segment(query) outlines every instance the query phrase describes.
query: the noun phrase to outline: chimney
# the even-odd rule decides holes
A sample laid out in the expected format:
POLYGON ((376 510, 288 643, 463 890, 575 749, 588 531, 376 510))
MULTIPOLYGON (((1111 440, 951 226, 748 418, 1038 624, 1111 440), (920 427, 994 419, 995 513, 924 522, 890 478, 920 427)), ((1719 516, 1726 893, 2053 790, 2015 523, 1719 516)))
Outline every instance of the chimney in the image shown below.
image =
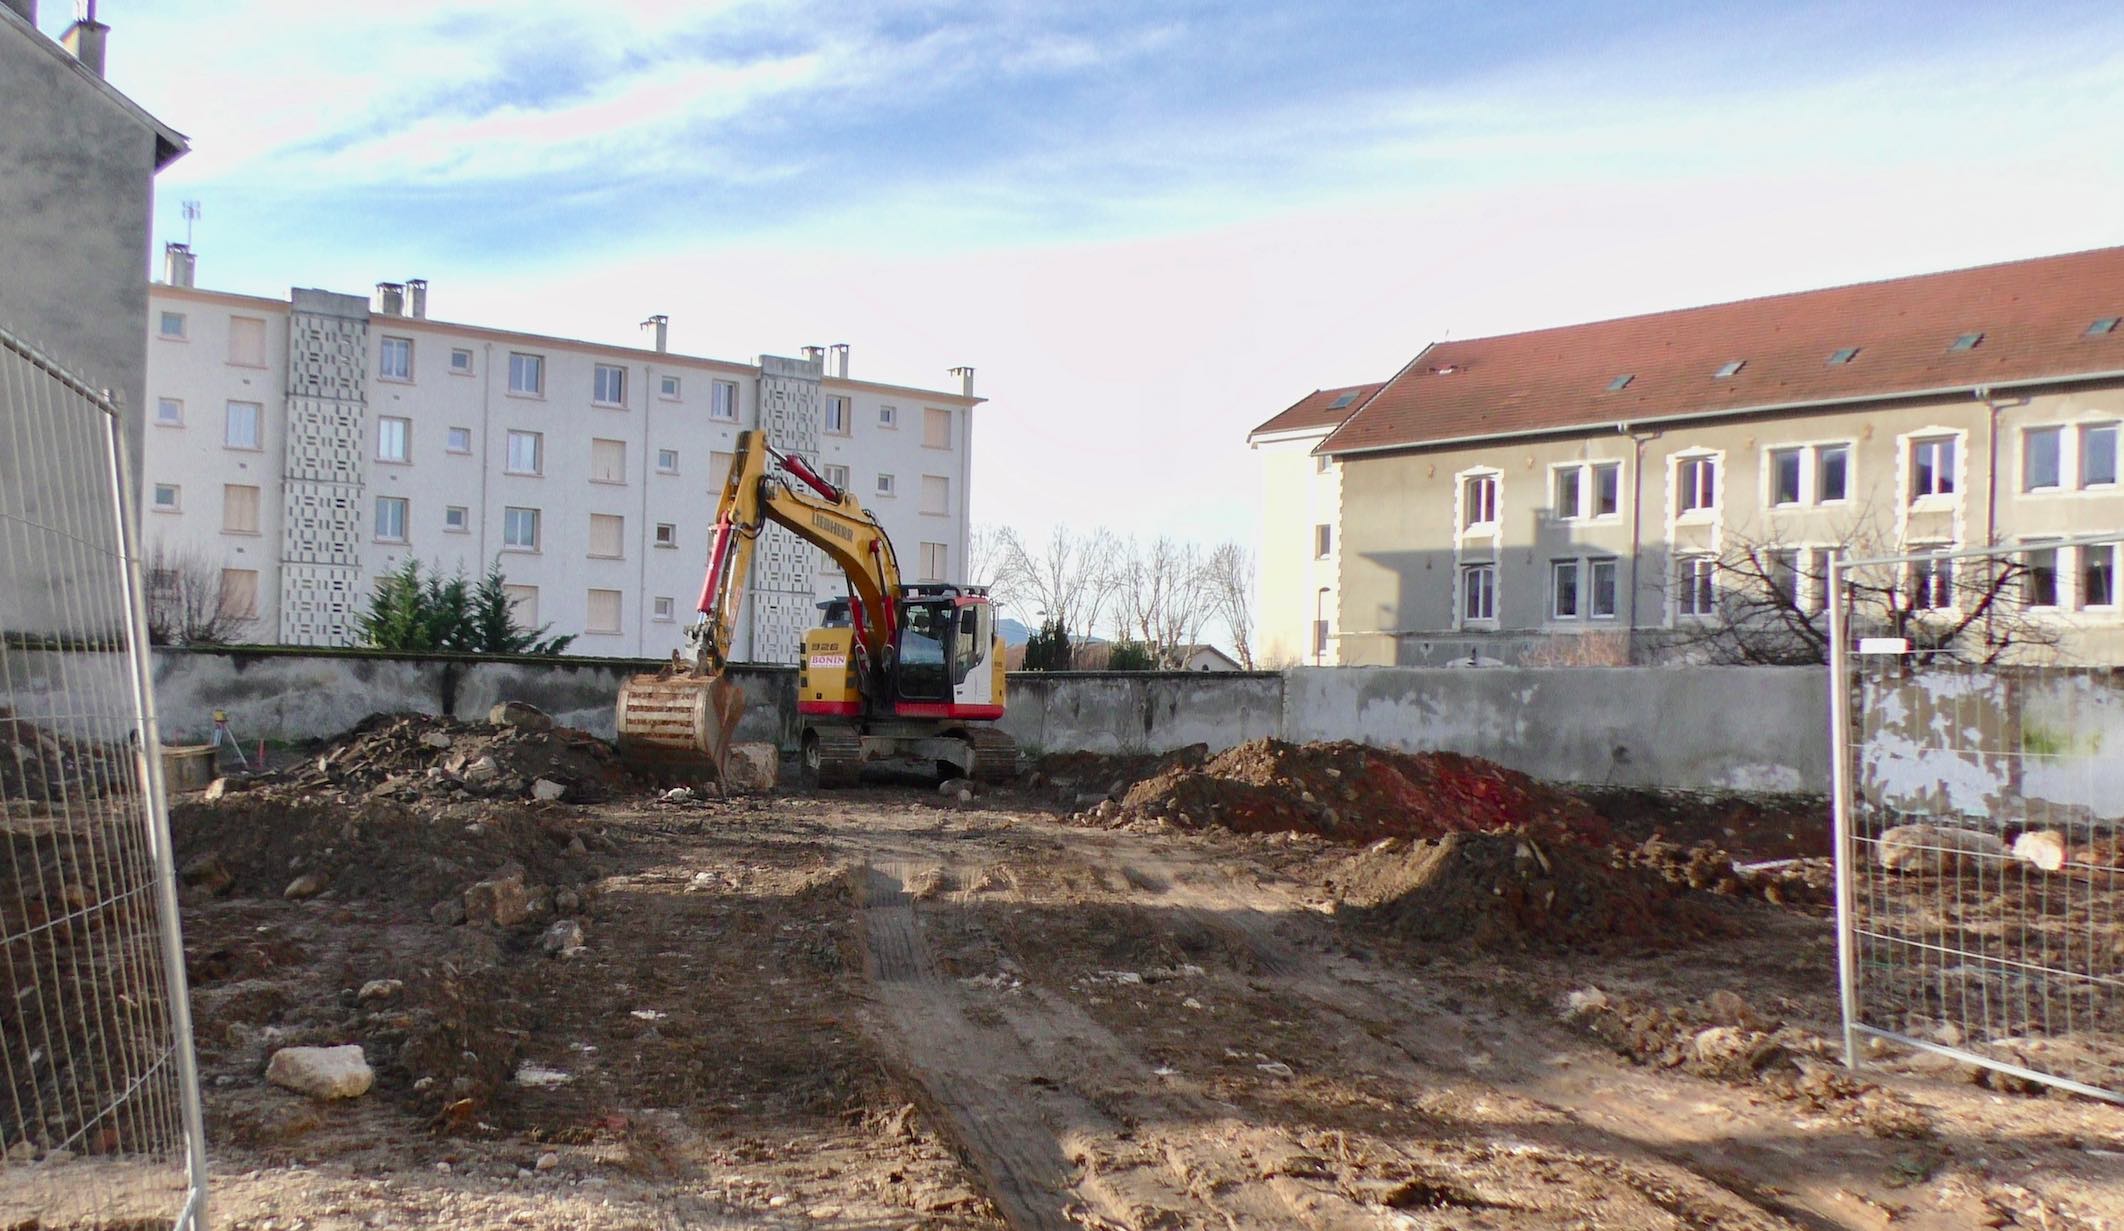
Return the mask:
POLYGON ((843 379, 848 378, 849 344, 845 343, 837 343, 831 347, 833 362, 833 369, 832 374, 838 378, 843 379))
POLYGON ((165 266, 164 281, 168 286, 189 288, 195 286, 196 256, 185 243, 171 242, 165 244, 165 266))
POLYGON ((37 0, 0 0, 0 3, 13 10, 34 28, 37 18, 37 0))
MULTIPOLYGON (((105 56, 109 27, 97 21, 95 14, 95 0, 79 0, 77 19, 62 36, 62 45, 87 69, 100 78, 105 75, 105 56)), ((28 6, 34 10, 34 3, 28 6)))
POLYGON ((664 314, 656 314, 641 322, 641 329, 654 331, 654 350, 658 353, 666 353, 668 348, 668 330, 669 316, 664 314))
POLYGON ((380 315, 401 316, 405 313, 403 309, 405 287, 402 283, 380 282, 376 286, 374 311, 380 315))
POLYGON ((950 369, 951 374, 960 377, 963 395, 970 398, 974 396, 974 368, 970 366, 961 366, 950 369))
POLYGON ((805 363, 823 364, 824 348, 816 345, 802 347, 802 353, 805 363))
POLYGON ((416 319, 425 319, 427 315, 427 296, 428 284, 426 280, 421 278, 408 279, 405 285, 407 295, 406 304, 407 314, 416 319))

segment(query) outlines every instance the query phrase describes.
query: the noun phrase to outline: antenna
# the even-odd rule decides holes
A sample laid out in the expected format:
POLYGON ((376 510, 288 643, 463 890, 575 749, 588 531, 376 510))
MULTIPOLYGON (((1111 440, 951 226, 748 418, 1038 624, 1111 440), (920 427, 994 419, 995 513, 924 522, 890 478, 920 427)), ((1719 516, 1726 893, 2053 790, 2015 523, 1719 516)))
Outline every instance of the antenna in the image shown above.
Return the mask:
POLYGON ((186 245, 190 248, 193 238, 193 225, 202 215, 201 203, 195 199, 182 201, 182 215, 186 222, 186 245))

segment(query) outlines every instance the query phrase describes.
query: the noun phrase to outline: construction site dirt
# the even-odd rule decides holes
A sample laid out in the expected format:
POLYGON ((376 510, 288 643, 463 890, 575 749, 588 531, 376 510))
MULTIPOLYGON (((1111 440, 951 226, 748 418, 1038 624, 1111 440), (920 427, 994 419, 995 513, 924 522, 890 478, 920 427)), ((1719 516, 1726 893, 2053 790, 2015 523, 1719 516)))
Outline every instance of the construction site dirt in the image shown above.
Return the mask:
POLYGON ((213 1153, 214 1225, 227 1227, 1810 1228, 2124 1227, 2124 1118, 2108 1105, 2003 1082, 1939 1057, 1884 1048, 1858 1073, 1841 1065, 1826 860, 1801 831, 1827 823, 1819 801, 1582 797, 1470 761, 1385 760, 1411 792, 1449 780, 1457 796, 1387 805, 1317 784, 1378 781, 1378 755, 1358 748, 1236 750, 1245 788, 1207 785, 1219 758, 1059 759, 966 803, 916 779, 841 791, 666 799, 570 733, 394 718, 315 752, 281 772, 179 801, 172 822, 184 878, 185 938, 213 1153), (363 1096, 324 1102, 267 1082, 267 1061, 283 1047, 360 1044, 375 1081, 363 1096), (1240 796, 1304 822, 1222 824, 1240 796))

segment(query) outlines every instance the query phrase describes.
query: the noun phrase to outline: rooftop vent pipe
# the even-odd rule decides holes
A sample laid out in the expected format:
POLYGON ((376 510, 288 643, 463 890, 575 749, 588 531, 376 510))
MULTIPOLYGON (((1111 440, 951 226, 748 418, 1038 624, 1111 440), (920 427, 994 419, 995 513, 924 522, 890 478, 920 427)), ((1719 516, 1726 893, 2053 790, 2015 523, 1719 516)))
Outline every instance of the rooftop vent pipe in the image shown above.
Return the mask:
POLYGON ((833 366, 832 374, 837 378, 844 379, 848 378, 848 370, 850 346, 846 343, 839 343, 832 346, 833 366))
POLYGON ((802 354, 805 361, 809 363, 823 363, 824 348, 816 345, 802 347, 802 354))
POLYGON ((408 279, 405 285, 407 314, 416 319, 425 319, 427 315, 427 296, 428 284, 426 280, 421 278, 408 279))
POLYGON ((970 398, 974 395, 974 377, 975 369, 970 366, 960 366, 950 369, 951 374, 960 377, 963 395, 970 398))
POLYGON ((189 288, 195 286, 196 256, 185 243, 171 242, 165 244, 165 262, 164 281, 168 286, 189 288))
POLYGON ((374 309, 378 314, 392 316, 403 316, 404 284, 392 282, 379 282, 376 286, 374 309))
POLYGON ((641 329, 654 331, 654 350, 658 353, 666 353, 668 348, 668 332, 669 316, 664 314, 655 314, 641 322, 641 329))
POLYGON ((77 7, 77 19, 62 36, 62 46, 86 68, 100 78, 105 75, 106 46, 109 27, 96 20, 94 0, 81 0, 77 7))

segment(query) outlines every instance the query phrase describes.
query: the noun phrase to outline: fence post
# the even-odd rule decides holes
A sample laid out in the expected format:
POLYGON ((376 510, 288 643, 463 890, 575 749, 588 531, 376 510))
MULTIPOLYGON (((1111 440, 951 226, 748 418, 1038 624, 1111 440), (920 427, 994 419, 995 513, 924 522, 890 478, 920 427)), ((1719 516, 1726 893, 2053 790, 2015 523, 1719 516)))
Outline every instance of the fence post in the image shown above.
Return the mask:
POLYGON ((1852 766, 1847 598, 1841 557, 1831 554, 1826 583, 1829 593, 1829 712, 1833 807, 1835 918, 1840 1001, 1846 1065, 1855 1068, 1859 1064, 1857 1028, 1858 1015, 1853 871, 1855 851, 1851 816, 1852 766))

